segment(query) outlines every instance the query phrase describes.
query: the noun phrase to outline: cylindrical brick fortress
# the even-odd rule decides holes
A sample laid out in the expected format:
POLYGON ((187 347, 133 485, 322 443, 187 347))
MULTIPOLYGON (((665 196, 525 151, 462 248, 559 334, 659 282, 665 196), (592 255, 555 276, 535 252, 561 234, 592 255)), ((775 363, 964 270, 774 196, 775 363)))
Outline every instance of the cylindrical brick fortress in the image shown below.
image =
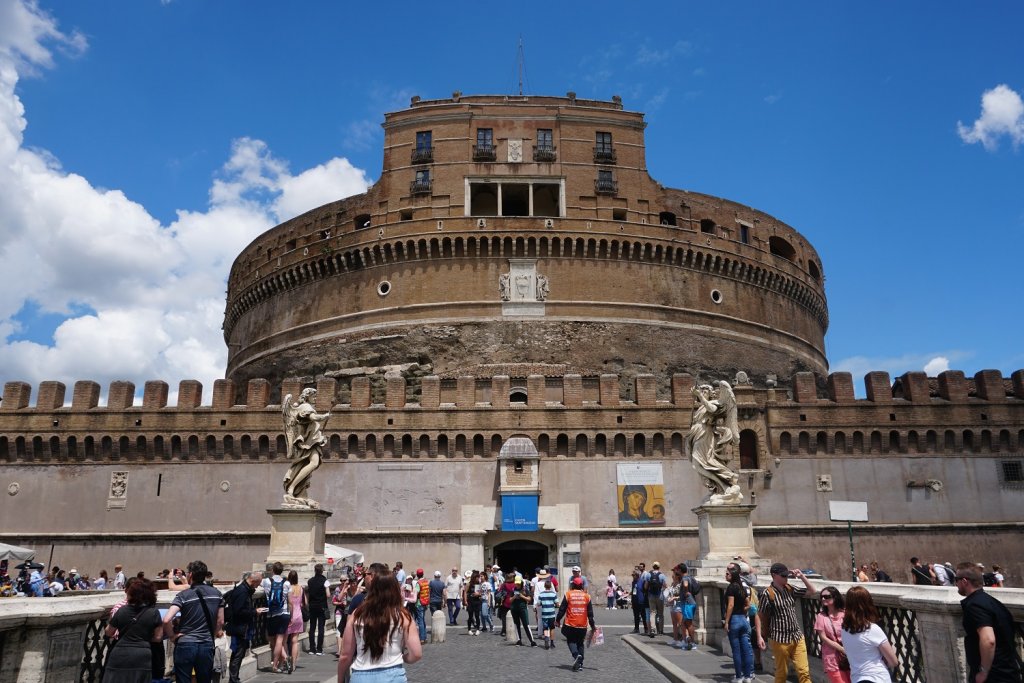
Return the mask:
POLYGON ((229 350, 228 377, 241 385, 250 378, 312 377, 354 366, 430 365, 435 375, 490 375, 480 365, 551 365, 586 375, 615 372, 626 378, 647 372, 663 378, 677 372, 730 377, 738 370, 784 378, 804 369, 825 374, 824 336, 828 318, 820 259, 806 239, 791 227, 755 209, 717 197, 662 187, 647 174, 641 113, 625 111, 619 101, 578 100, 571 93, 566 98, 478 96, 420 102, 385 117, 384 164, 380 179, 364 194, 322 206, 275 227, 252 242, 237 258, 230 273, 224 331, 229 350))

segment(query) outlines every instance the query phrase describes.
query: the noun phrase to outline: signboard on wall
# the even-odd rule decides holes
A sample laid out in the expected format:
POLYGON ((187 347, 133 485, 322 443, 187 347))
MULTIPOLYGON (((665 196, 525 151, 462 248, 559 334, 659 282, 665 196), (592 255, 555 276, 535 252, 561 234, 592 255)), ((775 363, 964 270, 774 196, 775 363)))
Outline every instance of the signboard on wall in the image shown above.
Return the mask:
POLYGON ((662 468, 662 463, 618 463, 617 468, 617 496, 618 522, 620 526, 651 526, 664 525, 666 509, 662 468))
POLYGON ((502 531, 538 531, 538 495, 502 495, 502 520, 501 525, 502 531))

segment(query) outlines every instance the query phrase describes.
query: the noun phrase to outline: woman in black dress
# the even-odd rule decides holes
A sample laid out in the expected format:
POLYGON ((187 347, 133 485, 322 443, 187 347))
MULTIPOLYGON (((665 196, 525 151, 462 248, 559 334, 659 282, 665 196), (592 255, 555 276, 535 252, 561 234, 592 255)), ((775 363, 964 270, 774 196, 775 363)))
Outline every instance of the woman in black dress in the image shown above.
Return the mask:
POLYGON ((116 631, 121 634, 111 647, 104 670, 103 683, 152 683, 152 672, 151 641, 162 637, 162 619, 156 605, 156 590, 148 579, 140 579, 131 583, 127 590, 127 603, 112 616, 106 629, 107 637, 113 637, 116 631))

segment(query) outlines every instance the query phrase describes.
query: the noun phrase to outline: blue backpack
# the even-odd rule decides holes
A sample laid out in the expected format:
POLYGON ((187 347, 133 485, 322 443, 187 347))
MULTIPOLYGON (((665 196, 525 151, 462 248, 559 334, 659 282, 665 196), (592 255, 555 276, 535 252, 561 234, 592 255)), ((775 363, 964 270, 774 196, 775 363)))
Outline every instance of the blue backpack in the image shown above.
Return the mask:
POLYGON ((271 586, 268 598, 268 607, 271 613, 278 612, 284 608, 285 603, 283 589, 284 581, 275 581, 271 578, 271 586))

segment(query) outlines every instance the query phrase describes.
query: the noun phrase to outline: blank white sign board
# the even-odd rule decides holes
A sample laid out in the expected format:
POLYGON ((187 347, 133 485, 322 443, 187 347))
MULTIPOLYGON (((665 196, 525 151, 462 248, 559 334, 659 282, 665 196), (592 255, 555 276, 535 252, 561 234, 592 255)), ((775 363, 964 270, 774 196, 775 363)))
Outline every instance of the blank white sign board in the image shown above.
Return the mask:
POLYGON ((829 502, 830 521, 868 522, 868 516, 867 503, 858 501, 836 501, 834 500, 829 502))

